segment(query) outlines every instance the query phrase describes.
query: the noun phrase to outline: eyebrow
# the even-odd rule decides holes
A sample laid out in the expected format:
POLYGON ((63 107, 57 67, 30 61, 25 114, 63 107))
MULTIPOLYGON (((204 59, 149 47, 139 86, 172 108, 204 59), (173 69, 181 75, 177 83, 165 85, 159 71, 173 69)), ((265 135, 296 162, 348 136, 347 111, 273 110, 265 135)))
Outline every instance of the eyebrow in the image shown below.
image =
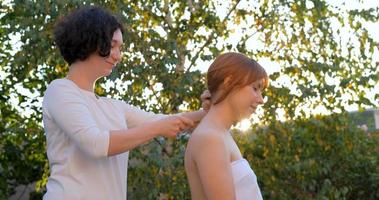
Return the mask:
POLYGON ((112 40, 111 42, 116 43, 120 43, 122 46, 123 44, 124 43, 117 40, 113 39, 112 40))

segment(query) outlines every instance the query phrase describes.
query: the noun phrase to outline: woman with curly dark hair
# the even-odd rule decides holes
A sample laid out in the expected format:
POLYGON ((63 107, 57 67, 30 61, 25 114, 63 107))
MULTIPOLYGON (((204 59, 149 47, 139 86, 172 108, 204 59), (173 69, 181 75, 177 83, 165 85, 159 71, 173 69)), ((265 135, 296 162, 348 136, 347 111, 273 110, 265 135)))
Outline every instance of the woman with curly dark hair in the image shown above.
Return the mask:
POLYGON ((91 6, 87 6, 74 11, 59 21, 54 29, 55 42, 65 60, 69 65, 69 71, 66 77, 52 81, 46 90, 43 101, 43 120, 47 143, 47 153, 50 169, 50 175, 46 186, 47 191, 43 199, 110 199, 115 200, 126 199, 128 151, 158 136, 173 137, 179 132, 191 127, 204 116, 205 111, 201 111, 167 116, 145 112, 122 101, 98 96, 94 93, 95 82, 100 78, 109 75, 114 67, 121 59, 121 48, 123 44, 123 27, 117 18, 102 8, 91 6))

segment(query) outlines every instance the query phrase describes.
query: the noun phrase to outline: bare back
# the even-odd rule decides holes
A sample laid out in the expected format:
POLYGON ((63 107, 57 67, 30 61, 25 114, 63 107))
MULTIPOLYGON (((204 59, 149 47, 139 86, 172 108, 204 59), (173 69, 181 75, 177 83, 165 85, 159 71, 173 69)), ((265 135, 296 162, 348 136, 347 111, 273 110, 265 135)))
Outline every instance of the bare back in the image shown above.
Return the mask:
MULTIPOLYGON (((216 196, 209 196, 209 193, 215 194, 215 191, 219 191, 221 196, 226 199, 235 199, 227 195, 235 192, 234 189, 230 166, 231 162, 241 159, 242 157, 237 145, 228 131, 221 130, 211 125, 211 123, 202 121, 192 134, 187 146, 185 157, 185 168, 190 186, 192 199, 201 200, 211 199, 215 198, 216 199, 216 196), (223 146, 220 151, 217 145, 213 145, 214 141, 220 141, 221 145, 223 146), (216 182, 212 182, 208 179, 216 179, 220 177, 225 179, 222 181, 216 182), (219 162, 220 158, 224 160, 225 165, 220 165, 214 164, 219 162), (212 175, 209 174, 206 168, 211 168, 212 175), (214 150, 219 153, 220 157, 215 156, 214 150), (222 195, 222 191, 229 194, 222 195), (225 191, 225 188, 230 191, 225 191)), ((218 196, 217 199, 221 199, 218 196)))

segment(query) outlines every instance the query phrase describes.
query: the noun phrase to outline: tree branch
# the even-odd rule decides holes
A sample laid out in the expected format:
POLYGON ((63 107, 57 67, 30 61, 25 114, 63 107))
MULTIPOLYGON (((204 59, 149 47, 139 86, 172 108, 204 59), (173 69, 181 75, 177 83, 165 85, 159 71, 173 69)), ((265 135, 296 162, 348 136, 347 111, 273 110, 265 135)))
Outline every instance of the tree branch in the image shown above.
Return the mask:
MULTIPOLYGON (((191 60, 191 63, 189 67, 187 68, 186 73, 189 72, 189 71, 195 63, 200 54, 204 49, 214 38, 218 36, 215 30, 213 30, 213 31, 209 36, 207 40, 204 44, 196 54, 191 60)), ((226 22, 229 17, 236 8, 237 6, 240 2, 240 0, 238 0, 234 6, 230 9, 228 13, 225 17, 222 22, 222 24, 226 22)))

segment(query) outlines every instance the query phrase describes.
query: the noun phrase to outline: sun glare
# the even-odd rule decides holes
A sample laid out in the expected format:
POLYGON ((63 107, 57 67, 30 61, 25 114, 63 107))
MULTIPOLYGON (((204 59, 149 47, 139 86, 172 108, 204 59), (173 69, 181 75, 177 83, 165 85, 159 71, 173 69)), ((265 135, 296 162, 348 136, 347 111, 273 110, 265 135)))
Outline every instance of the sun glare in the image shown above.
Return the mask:
POLYGON ((243 120, 236 125, 235 128, 236 128, 242 131, 246 131, 250 129, 251 125, 251 123, 250 119, 245 119, 243 120))

